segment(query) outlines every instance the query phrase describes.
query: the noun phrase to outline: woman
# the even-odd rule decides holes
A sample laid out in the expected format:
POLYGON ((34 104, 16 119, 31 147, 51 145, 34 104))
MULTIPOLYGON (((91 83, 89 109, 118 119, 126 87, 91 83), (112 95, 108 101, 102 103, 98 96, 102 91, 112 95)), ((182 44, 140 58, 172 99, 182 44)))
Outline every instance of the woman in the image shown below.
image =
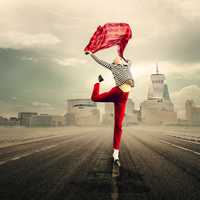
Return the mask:
POLYGON ((119 155, 120 143, 122 132, 122 125, 126 108, 126 105, 129 93, 131 91, 131 87, 134 87, 134 81, 130 70, 131 64, 130 60, 125 64, 123 64, 122 59, 121 57, 117 56, 112 64, 106 62, 100 59, 92 53, 88 51, 87 50, 86 54, 90 54, 91 56, 96 62, 110 70, 113 74, 116 85, 116 86, 111 89, 110 91, 99 94, 100 82, 104 80, 100 74, 98 78, 99 82, 95 83, 94 86, 91 98, 92 101, 97 102, 113 102, 114 104, 114 126, 113 147, 113 155, 114 163, 119 166, 120 166, 119 155))

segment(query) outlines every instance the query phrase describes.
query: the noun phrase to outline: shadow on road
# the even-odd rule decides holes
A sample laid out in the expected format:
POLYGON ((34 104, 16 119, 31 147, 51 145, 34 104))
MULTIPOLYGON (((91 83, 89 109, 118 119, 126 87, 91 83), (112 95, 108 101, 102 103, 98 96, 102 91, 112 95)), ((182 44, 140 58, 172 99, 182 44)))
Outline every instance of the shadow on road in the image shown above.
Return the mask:
POLYGON ((125 168, 121 167, 119 176, 117 177, 112 178, 112 190, 111 194, 112 200, 127 199, 132 199, 137 196, 138 197, 142 195, 146 196, 145 194, 149 192, 150 190, 150 188, 144 184, 142 176, 140 173, 129 170, 125 168))
POLYGON ((132 199, 136 197, 141 197, 141 199, 146 199, 142 197, 146 195, 151 189, 145 185, 143 181, 142 175, 136 172, 128 170, 124 167, 120 168, 120 172, 119 176, 112 177, 112 170, 102 171, 92 171, 87 173, 87 176, 83 177, 80 179, 73 180, 67 183, 66 184, 62 191, 60 191, 57 195, 58 198, 68 197, 66 199, 95 199, 95 200, 102 199, 110 199, 114 200, 127 199, 132 199))

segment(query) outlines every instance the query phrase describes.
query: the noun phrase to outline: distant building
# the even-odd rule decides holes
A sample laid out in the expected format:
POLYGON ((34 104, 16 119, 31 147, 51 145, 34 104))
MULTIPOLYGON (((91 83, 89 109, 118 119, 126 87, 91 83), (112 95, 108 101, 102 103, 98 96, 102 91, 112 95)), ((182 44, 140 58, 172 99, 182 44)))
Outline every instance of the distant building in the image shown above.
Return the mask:
POLYGON ((32 127, 52 127, 65 126, 65 118, 64 116, 50 115, 45 114, 41 114, 39 115, 34 115, 29 118, 29 126, 32 127))
POLYGON ((193 125, 200 125, 200 106, 195 105, 194 101, 192 100, 187 100, 185 103, 186 114, 186 118, 188 122, 188 124, 193 125))
POLYGON ((114 122, 114 104, 112 103, 107 103, 109 102, 105 103, 104 104, 104 112, 102 116, 102 124, 108 126, 113 126, 114 122))
POLYGON ((88 126, 95 125, 99 125, 100 123, 100 112, 97 106, 96 102, 94 102, 89 99, 70 99, 68 100, 67 101, 67 113, 65 114, 66 124, 69 125, 88 126))
POLYGON ((19 112, 18 115, 18 119, 21 126, 28 126, 26 127, 30 126, 29 121, 30 123, 30 117, 35 116, 38 114, 35 112, 19 112))
POLYGON ((20 125, 18 118, 14 117, 11 117, 8 119, 4 117, 1 117, 0 115, 0 126, 16 126, 20 125))
POLYGON ((140 109, 141 115, 141 121, 148 124, 163 124, 176 123, 177 119, 177 115, 174 111, 174 106, 172 102, 171 101, 169 93, 167 84, 165 82, 165 78, 164 74, 160 74, 158 70, 158 66, 157 65, 156 73, 151 75, 151 81, 149 87, 147 98, 148 99, 141 103, 140 109))
POLYGON ((126 125, 136 124, 138 123, 139 111, 135 110, 135 104, 132 99, 128 99, 127 103, 126 108, 125 118, 124 121, 126 125))
POLYGON ((8 119, 1 116, 0 117, 0 126, 7 126, 8 123, 8 119))
POLYGON ((14 117, 10 117, 8 121, 7 120, 7 125, 10 126, 19 126, 20 124, 20 120, 19 122, 18 118, 14 117))

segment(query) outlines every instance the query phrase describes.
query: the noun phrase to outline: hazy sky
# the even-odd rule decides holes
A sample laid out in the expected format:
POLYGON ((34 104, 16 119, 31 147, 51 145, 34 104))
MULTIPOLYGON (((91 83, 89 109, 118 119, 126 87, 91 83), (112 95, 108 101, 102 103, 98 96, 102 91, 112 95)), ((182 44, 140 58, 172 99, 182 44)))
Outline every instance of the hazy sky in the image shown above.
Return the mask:
MULTIPOLYGON (((105 77, 105 81, 102 86, 102 91, 105 91, 114 85, 111 72, 99 66, 88 56, 84 55, 83 50, 98 25, 102 25, 108 22, 124 22, 129 23, 133 31, 133 38, 129 43, 125 51, 125 56, 133 61, 133 65, 132 70, 136 86, 133 90, 130 96, 135 102, 137 107, 146 98, 149 79, 151 73, 155 72, 155 63, 158 62, 161 73, 165 73, 171 97, 179 114, 183 114, 185 100, 192 97, 196 103, 200 105, 200 25, 200 4, 198 0, 114 0, 107 1, 103 0, 56 0, 52 1, 48 0, 39 1, 27 0, 1 0, 0 3, 0 84, 0 115, 12 115, 19 111, 36 111, 42 113, 52 113, 61 114, 65 113, 65 100, 68 98, 90 98, 92 86, 100 73, 105 77)), ((112 61, 116 52, 116 48, 112 48, 107 50, 97 53, 99 57, 110 62, 112 61)))

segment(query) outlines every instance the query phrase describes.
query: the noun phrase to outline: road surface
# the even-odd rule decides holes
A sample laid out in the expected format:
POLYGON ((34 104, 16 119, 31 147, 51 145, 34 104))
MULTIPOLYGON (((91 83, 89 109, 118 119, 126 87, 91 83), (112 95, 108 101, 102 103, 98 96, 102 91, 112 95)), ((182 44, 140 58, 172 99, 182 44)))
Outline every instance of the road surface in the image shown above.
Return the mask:
POLYGON ((97 127, 84 132, 84 126, 76 130, 76 134, 67 133, 57 137, 48 138, 37 141, 31 141, 24 144, 19 144, 0 148, 0 200, 7 200, 86 200, 84 199, 96 200, 100 199, 105 200, 147 199, 172 200, 200 200, 200 144, 198 140, 190 140, 179 137, 176 134, 161 128, 160 129, 137 126, 135 127, 124 127, 120 156, 122 165, 119 177, 112 177, 112 135, 113 131, 112 127, 97 127))

